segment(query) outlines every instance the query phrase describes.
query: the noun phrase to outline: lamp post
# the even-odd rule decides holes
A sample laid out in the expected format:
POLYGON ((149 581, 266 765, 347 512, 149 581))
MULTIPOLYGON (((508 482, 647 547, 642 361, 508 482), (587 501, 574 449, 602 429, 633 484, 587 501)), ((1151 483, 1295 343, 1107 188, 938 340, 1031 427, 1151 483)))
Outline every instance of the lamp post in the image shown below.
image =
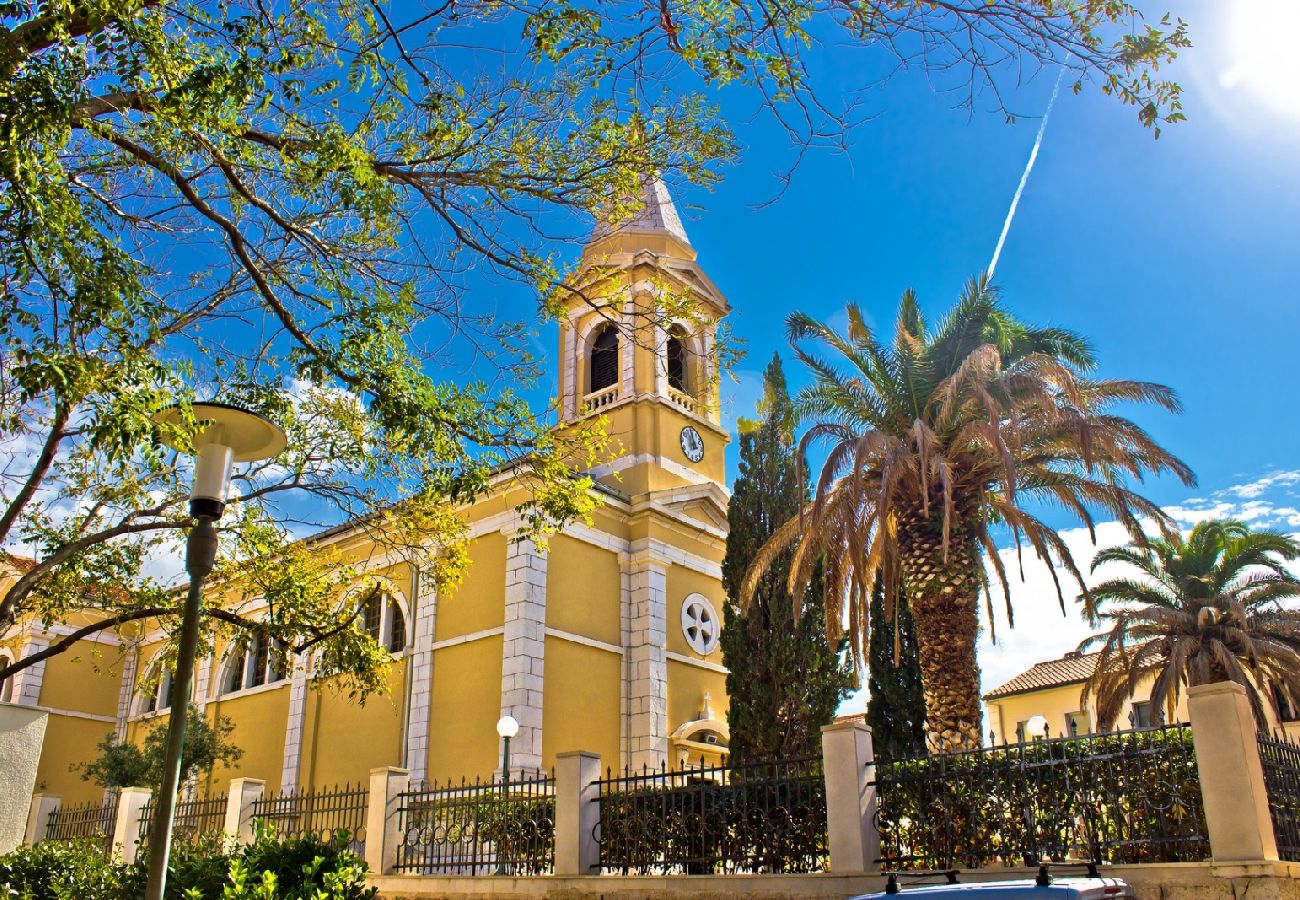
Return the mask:
MULTIPOLYGON (((503 739, 502 760, 502 794, 503 802, 508 801, 510 777, 510 741, 519 731, 519 722, 512 716, 507 714, 499 719, 496 728, 498 735, 503 739)), ((497 849, 497 867, 495 875, 506 875, 505 861, 502 857, 500 845, 497 849)))
MULTIPOLYGON (((186 570, 190 578, 173 681, 173 696, 181 700, 172 704, 162 782, 150 833, 151 842, 146 900, 163 900, 189 699, 197 646, 203 582, 213 568, 217 547, 215 524, 224 511, 233 463, 266 459, 279 454, 288 443, 282 429, 262 416, 225 404, 196 403, 190 408, 202 427, 194 439, 195 461, 189 513, 196 520, 187 537, 186 570)), ((154 416, 158 424, 174 424, 180 422, 180 410, 172 406, 154 416)))

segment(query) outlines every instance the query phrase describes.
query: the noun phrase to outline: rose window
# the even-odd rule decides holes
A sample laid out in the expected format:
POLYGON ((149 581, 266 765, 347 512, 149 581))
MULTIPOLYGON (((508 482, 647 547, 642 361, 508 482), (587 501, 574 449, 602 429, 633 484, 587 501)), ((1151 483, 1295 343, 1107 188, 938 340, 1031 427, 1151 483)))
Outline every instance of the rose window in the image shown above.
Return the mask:
POLYGON ((701 655, 707 655, 717 647, 721 625, 718 615, 710 601, 702 595, 695 593, 688 596, 683 603, 681 615, 681 625, 686 641, 693 651, 701 655))

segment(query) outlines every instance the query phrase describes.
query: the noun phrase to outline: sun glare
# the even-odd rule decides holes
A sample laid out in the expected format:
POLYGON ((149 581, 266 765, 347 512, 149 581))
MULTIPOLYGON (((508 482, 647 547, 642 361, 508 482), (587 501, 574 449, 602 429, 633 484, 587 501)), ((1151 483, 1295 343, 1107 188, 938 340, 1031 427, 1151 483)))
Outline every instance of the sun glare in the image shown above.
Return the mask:
POLYGON ((1228 26, 1232 61, 1220 75, 1220 83, 1225 89, 1247 91, 1281 112, 1300 117, 1300 0, 1236 0, 1232 3, 1228 26))

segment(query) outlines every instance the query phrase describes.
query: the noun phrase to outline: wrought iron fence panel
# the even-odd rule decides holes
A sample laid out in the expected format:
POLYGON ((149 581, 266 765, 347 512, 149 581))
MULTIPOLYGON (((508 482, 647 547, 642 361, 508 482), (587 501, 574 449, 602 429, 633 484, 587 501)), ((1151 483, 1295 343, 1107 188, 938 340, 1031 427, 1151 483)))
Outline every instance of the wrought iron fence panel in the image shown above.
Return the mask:
POLYGON ((1280 859, 1300 862, 1300 745, 1280 735, 1270 736, 1261 732, 1258 739, 1259 750, 1275 836, 1280 859))
POLYGON ((349 850, 358 855, 364 855, 365 834, 369 792, 367 785, 360 784, 314 790, 300 789, 264 796, 252 804, 251 814, 255 821, 271 827, 277 836, 283 838, 315 837, 324 840, 334 839, 340 832, 346 832, 349 850))
POLYGON ((1174 725, 1141 730, 1049 739, 877 764, 877 823, 881 834, 882 862, 894 868, 943 868, 1025 864, 1026 860, 1082 858, 1117 863, 1200 861, 1210 854, 1190 726, 1174 725))
MULTIPOLYGON (((192 798, 178 801, 174 808, 172 838, 173 843, 194 843, 221 835, 224 828, 227 803, 227 794, 220 794, 202 798, 192 798)), ((139 845, 141 849, 148 848, 154 815, 155 802, 152 796, 142 807, 139 831, 139 845)))
POLYGON ((463 781, 458 785, 422 786, 401 794, 398 813, 401 838, 395 867, 398 872, 456 875, 541 875, 554 871, 555 780, 553 773, 509 780, 508 786, 499 781, 463 781))
POLYGON ((828 857, 825 789, 820 755, 736 766, 701 764, 671 771, 645 769, 616 776, 611 771, 598 783, 600 871, 627 874, 701 874, 747 872, 791 873, 823 871, 828 857))
POLYGON ((111 843, 118 805, 118 796, 112 793, 102 801, 68 806, 62 806, 50 813, 47 825, 46 840, 67 841, 86 838, 97 839, 107 851, 111 843))

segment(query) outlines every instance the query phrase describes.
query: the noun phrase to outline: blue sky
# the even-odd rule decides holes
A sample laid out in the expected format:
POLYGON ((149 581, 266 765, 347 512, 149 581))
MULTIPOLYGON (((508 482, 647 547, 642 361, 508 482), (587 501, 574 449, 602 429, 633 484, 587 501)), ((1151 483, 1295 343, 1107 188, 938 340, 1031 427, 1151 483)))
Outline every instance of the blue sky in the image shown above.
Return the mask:
MULTIPOLYGON (((1103 375, 1156 380, 1177 388, 1187 409, 1182 416, 1135 409, 1136 418, 1195 468, 1201 485, 1191 490, 1171 480, 1148 484, 1147 494, 1189 522, 1209 511, 1248 517, 1257 524, 1296 528, 1297 410, 1293 359, 1300 332, 1300 78, 1272 35, 1284 29, 1279 10, 1295 20, 1300 4, 1213 0, 1162 5, 1189 20, 1194 46, 1170 71, 1184 85, 1187 122, 1166 129, 1159 141, 1138 125, 1133 111, 1089 88, 1078 97, 1063 89, 999 264, 997 278, 1009 306, 1024 319, 1074 328, 1094 341, 1103 375)), ((675 194, 702 263, 733 304, 731 323, 749 353, 726 392, 728 420, 752 413, 762 367, 775 349, 784 352, 783 318, 794 307, 831 320, 847 301, 857 301, 888 329, 901 290, 915 287, 926 310, 937 315, 953 301, 965 279, 987 266, 1037 130, 1036 118, 1008 127, 996 113, 968 115, 917 77, 902 76, 872 97, 877 117, 852 134, 848 154, 809 156, 778 203, 754 209, 778 190, 772 174, 789 163, 789 149, 769 128, 738 126, 745 153, 713 192, 679 187, 675 194)), ((1074 611, 1064 619, 1033 566, 1016 594, 1018 628, 981 647, 986 688, 1076 645, 1087 630, 1074 611)), ((1027 85, 1012 103, 1026 114, 1042 114, 1055 73, 1049 71, 1027 85)), ((827 85, 853 62, 833 54, 827 85)), ((1071 533, 1085 565, 1091 551, 1083 534, 1071 533)), ((804 380, 792 365, 791 382, 804 380)))

